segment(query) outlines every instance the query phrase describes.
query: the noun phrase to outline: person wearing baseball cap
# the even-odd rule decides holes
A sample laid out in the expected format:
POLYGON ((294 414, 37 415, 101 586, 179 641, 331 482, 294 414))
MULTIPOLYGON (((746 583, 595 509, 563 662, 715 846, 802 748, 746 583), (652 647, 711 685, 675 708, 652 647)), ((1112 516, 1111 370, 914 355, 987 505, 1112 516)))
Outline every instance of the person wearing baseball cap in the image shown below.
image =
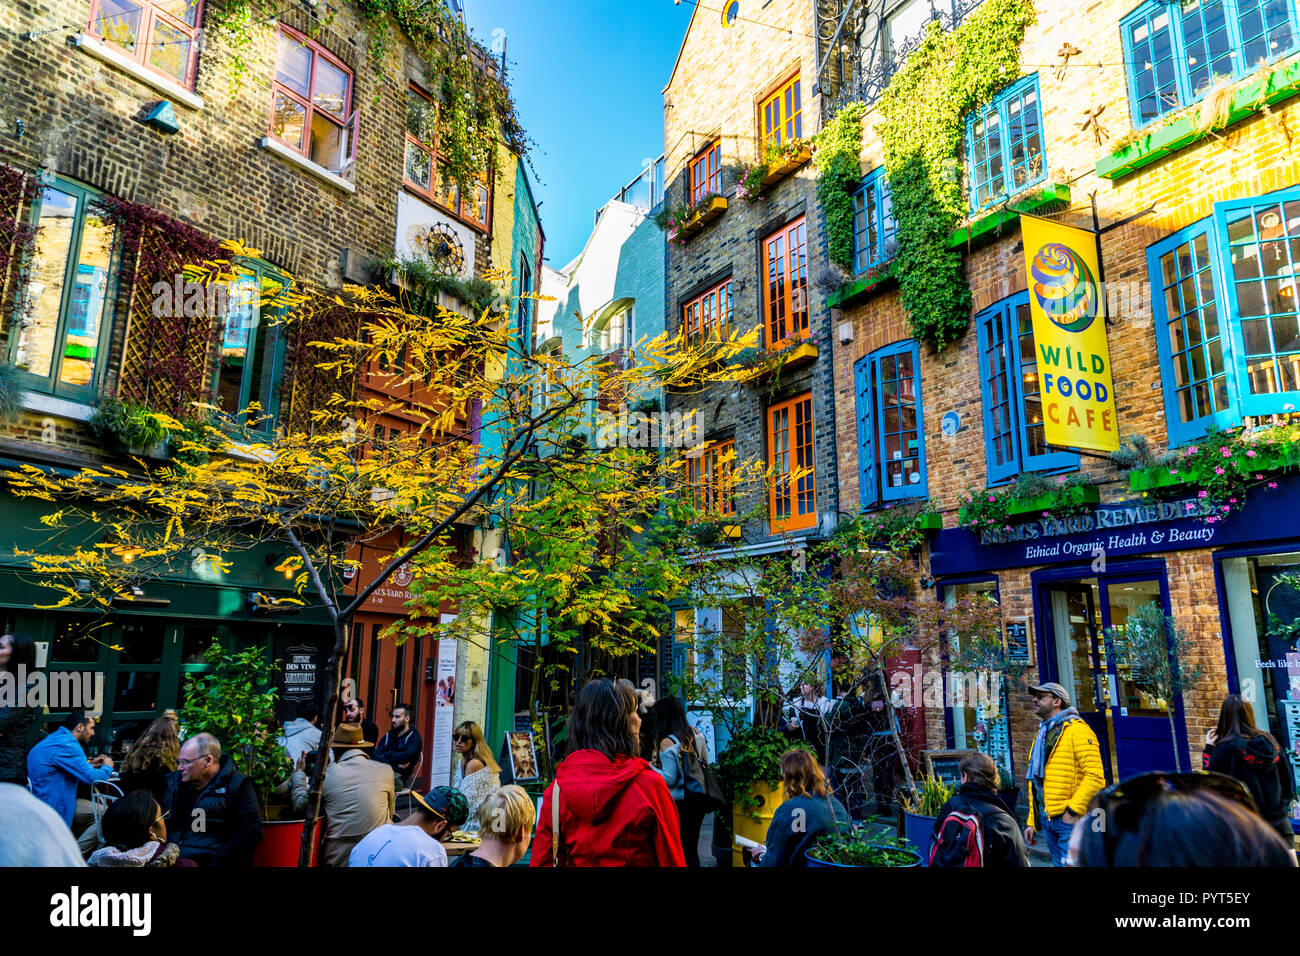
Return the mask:
POLYGON ((372 830, 352 850, 348 860, 348 867, 448 867, 448 857, 443 844, 468 818, 468 801, 460 791, 452 787, 440 786, 423 795, 411 791, 414 806, 410 815, 398 823, 386 823, 372 830))
POLYGON ((1030 789, 1030 811, 1024 836, 1027 844, 1034 844, 1036 829, 1044 832, 1054 865, 1064 866, 1073 825, 1081 819, 1092 799, 1105 785, 1098 740, 1092 730, 1071 704, 1069 692, 1058 682, 1030 684, 1028 689, 1041 722, 1032 746, 1026 779, 1030 789))

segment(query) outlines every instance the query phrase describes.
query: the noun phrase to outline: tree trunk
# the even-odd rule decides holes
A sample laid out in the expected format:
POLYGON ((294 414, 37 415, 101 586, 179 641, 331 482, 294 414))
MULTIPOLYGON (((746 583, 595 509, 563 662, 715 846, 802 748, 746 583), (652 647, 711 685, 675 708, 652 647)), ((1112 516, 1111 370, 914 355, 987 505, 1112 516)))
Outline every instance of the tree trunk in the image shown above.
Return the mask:
MULTIPOLYGON (((535 728, 538 722, 537 702, 540 694, 541 656, 541 633, 539 627, 535 629, 534 662, 533 672, 530 683, 530 691, 528 703, 530 722, 530 732, 535 733, 535 728)), ((546 744, 549 737, 544 728, 543 733, 541 761, 541 769, 544 780, 552 775, 551 755, 546 744)))
POLYGON ((336 723, 337 706, 340 693, 342 673, 340 662, 348 652, 352 630, 347 626, 350 616, 346 619, 334 618, 335 641, 327 666, 325 680, 330 693, 323 712, 322 731, 315 764, 310 783, 307 812, 300 849, 298 867, 310 866, 314 826, 319 814, 322 783, 326 769, 336 723))
POLYGON ((919 801, 920 797, 915 785, 901 739, 901 735, 894 706, 892 702, 892 694, 883 667, 877 667, 874 674, 879 678, 881 687, 885 695, 885 706, 889 716, 889 724, 891 736, 902 767, 907 787, 914 801, 919 801))

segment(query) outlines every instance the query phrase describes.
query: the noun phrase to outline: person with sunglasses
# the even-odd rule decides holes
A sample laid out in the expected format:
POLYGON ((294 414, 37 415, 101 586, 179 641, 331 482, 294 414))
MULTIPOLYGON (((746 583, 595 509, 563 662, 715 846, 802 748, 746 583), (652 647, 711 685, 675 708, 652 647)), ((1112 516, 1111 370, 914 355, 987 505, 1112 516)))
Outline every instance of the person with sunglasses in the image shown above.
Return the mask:
POLYGON ((1219 773, 1152 773, 1141 774, 1100 791, 1071 834, 1066 864, 1093 867, 1294 867, 1291 853, 1279 835, 1259 816, 1253 798, 1241 782, 1219 773))
POLYGON ((457 727, 453 736, 453 744, 458 755, 453 785, 464 794, 469 803, 468 820, 464 828, 468 832, 478 831, 478 811, 484 800, 500 787, 500 769, 486 743, 481 727, 475 721, 465 721, 457 727))
POLYGON ((1029 765, 1026 777, 1030 792, 1029 816, 1023 837, 1027 845, 1034 845, 1036 831, 1043 830, 1055 866, 1064 865, 1071 831, 1093 797, 1106 784, 1097 737, 1070 702, 1070 695, 1060 683, 1049 682, 1028 687, 1041 722, 1032 745, 1029 765))
POLYGON ((398 823, 386 823, 374 828, 353 847, 347 859, 347 866, 351 868, 380 867, 448 867, 448 856, 442 844, 450 838, 453 832, 464 824, 468 816, 468 804, 463 794, 451 787, 442 786, 431 789, 427 794, 410 793, 415 805, 411 814, 398 823))

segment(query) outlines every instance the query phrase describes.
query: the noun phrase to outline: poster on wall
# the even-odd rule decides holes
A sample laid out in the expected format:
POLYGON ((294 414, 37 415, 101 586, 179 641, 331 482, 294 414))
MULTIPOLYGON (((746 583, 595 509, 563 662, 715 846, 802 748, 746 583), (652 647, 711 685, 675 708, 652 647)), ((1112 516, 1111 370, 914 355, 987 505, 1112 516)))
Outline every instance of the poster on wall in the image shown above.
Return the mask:
MULTIPOLYGON (((434 714, 430 787, 451 785, 453 756, 452 737, 454 726, 454 707, 457 653, 457 644, 455 640, 442 639, 437 643, 436 692, 434 699, 434 714)), ((445 624, 455 620, 455 615, 442 614, 440 622, 445 624)))
POLYGON ((288 636, 276 638, 275 659, 281 662, 279 678, 277 715, 282 722, 293 719, 299 702, 312 699, 319 705, 323 705, 324 692, 323 679, 327 657, 327 649, 323 643, 310 642, 288 636))
POLYGON ((539 772, 532 733, 527 731, 521 732, 513 731, 506 734, 511 773, 514 782, 536 780, 539 776, 539 772))
POLYGON ((1097 247, 1093 233, 1022 214, 1021 222, 1031 317, 1043 411, 1045 440, 1050 445, 1112 452, 1119 448, 1116 408, 1106 333, 1105 304, 1101 296, 1097 247))

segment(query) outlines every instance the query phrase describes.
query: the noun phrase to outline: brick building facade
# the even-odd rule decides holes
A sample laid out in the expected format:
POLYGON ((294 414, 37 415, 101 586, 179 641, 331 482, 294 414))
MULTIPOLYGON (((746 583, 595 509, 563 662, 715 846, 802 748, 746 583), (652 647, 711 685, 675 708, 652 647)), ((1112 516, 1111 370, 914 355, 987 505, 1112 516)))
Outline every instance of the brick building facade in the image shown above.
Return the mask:
MULTIPOLYGON (((921 343, 915 380, 925 464, 923 496, 943 514, 943 526, 920 555, 921 584, 943 597, 982 588, 998 598, 1006 624, 1027 624, 1029 678, 1063 682, 1102 741, 1108 780, 1176 765, 1166 706, 1173 707, 1180 767, 1200 767, 1200 750, 1225 694, 1238 691, 1254 702, 1256 716, 1294 755, 1300 740, 1300 657, 1267 633, 1267 614, 1291 620, 1299 609, 1276 575, 1300 564, 1300 528, 1289 518, 1298 488, 1284 476, 1262 475, 1243 508, 1206 523, 1148 510, 1154 502, 1109 458, 1044 446, 1035 439, 1043 409, 1033 339, 1018 327, 1029 297, 1019 221, 1010 220, 964 245, 965 270, 973 298, 970 324, 962 338, 941 352, 921 343), (982 537, 961 526, 957 508, 971 490, 1004 486, 1023 471, 1082 472, 1100 490, 1099 524, 1062 533, 1044 527, 1032 545, 982 537), (1189 660, 1201 666, 1201 678, 1175 701, 1155 700, 1102 632, 1147 601, 1157 601, 1195 641, 1189 660), (997 382, 1010 389, 1010 444, 998 445, 997 382), (1100 522, 1129 509, 1132 533, 1104 533, 1100 522)), ((1300 252, 1300 161, 1290 141, 1300 112, 1295 98, 1297 9, 1288 2, 1254 45, 1248 5, 1214 4, 1229 25, 1211 40, 1213 56, 1238 65, 1209 93, 1199 77, 1192 15, 1166 5, 1117 0, 1081 8, 1040 5, 1019 49, 1023 74, 1038 84, 1033 117, 1041 132, 1041 180, 1029 189, 973 211, 963 228, 978 235, 981 220, 1009 206, 1089 231, 1097 220, 1109 315, 1107 332, 1120 437, 1144 435, 1157 452, 1196 445, 1212 423, 1222 428, 1284 426, 1295 409, 1295 268, 1300 252), (1175 35, 1173 60, 1156 64, 1165 99, 1148 92, 1153 60, 1144 38, 1175 35), (1099 106, 1106 135, 1096 138, 1086 112, 1099 106), (1062 70, 1062 38, 1080 50, 1062 70), (1275 331, 1268 334, 1251 316, 1263 316, 1275 331)), ((911 340, 898 286, 886 281, 832 296, 840 508, 847 513, 890 504, 876 474, 888 465, 858 424, 873 413, 873 360, 911 340)), ((927 746, 1005 750, 1020 781, 1038 722, 1021 680, 1009 695, 1009 742, 994 711, 979 714, 959 700, 925 708, 927 746)), ((866 189, 884 162, 873 110, 865 117, 861 164, 866 189)), ((1199 499, 1197 484, 1165 497, 1199 499)), ((1005 91, 1028 88, 1020 77, 1009 77, 1005 91)), ((881 47, 862 36, 863 56, 881 47)))
MULTIPOLYGON (((326 292, 389 278, 371 275, 370 264, 390 254, 421 257, 436 233, 457 253, 449 269, 465 276, 540 267, 541 243, 535 204, 516 156, 502 146, 485 181, 460 195, 440 169, 436 149, 422 149, 412 124, 431 111, 442 80, 394 24, 383 57, 371 57, 371 27, 349 4, 318 11, 299 4, 241 30, 222 25, 216 3, 92 5, 19 1, 0 9, 0 93, 12 113, 1 149, 7 241, 34 227, 32 270, 23 273, 6 258, 2 287, 4 341, 22 393, 22 413, 0 431, 0 449, 7 462, 74 468, 93 462, 121 462, 116 449, 102 447, 86 426, 99 402, 114 397, 180 413, 193 399, 232 403, 224 388, 232 323, 227 312, 206 313, 188 325, 155 320, 148 294, 164 252, 177 264, 229 238, 258 251, 247 267, 326 292), (117 203, 121 217, 106 224, 95 217, 96 199, 117 203), (188 385, 182 390, 162 369, 180 368, 188 385)), ((105 669, 110 677, 101 746, 121 746, 120 729, 177 702, 182 674, 200 665, 195 649, 210 638, 264 644, 279 657, 289 642, 324 648, 325 615, 309 610, 283 624, 256 620, 241 592, 287 588, 258 551, 238 565, 222 584, 183 577, 160 585, 174 599, 168 612, 115 613, 110 626, 138 644, 130 666, 110 649, 77 640, 81 616, 33 615, 18 558, 5 559, 3 599, 8 627, 26 628, 49 646, 49 660, 105 669)), ((304 344, 256 319, 239 355, 265 373, 239 395, 261 401, 287 427, 305 427, 312 405, 323 398, 304 344)), ((391 594, 388 607, 370 605, 359 618, 349 673, 381 727, 394 701, 421 694, 425 660, 418 648, 396 649, 376 635, 402 608, 391 594)), ((371 424, 401 430, 401 414, 371 424)), ((348 330, 313 328, 319 336, 348 330)))

